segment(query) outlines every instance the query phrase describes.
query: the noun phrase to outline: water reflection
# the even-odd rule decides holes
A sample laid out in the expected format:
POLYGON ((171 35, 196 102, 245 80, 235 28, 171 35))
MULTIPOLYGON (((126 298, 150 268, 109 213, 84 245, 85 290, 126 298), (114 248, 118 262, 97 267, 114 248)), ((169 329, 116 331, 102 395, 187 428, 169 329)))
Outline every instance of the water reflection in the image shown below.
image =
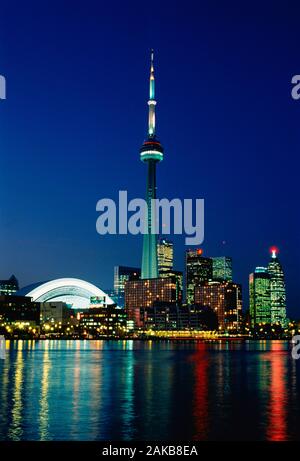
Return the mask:
POLYGON ((44 352, 42 360, 42 367, 41 388, 41 392, 39 404, 39 424, 40 440, 48 440, 49 438, 48 428, 49 412, 49 397, 48 393, 49 389, 49 378, 51 366, 49 359, 49 348, 47 347, 44 352))
POLYGON ((208 370, 209 364, 207 351, 205 345, 200 343, 196 345, 197 350, 193 357, 195 364, 194 373, 194 393, 193 412, 193 416, 195 423, 195 432, 193 435, 193 439, 198 440, 203 440, 207 439, 208 433, 208 419, 209 415, 208 410, 208 390, 209 386, 208 379, 208 370))
POLYGON ((7 344, 9 348, 6 360, 0 362, 0 440, 7 440, 176 440, 259 439, 275 440, 300 439, 299 365, 291 358, 288 343, 277 341, 235 343, 181 344, 169 342, 107 341, 14 341, 7 344))
POLYGON ((23 431, 22 424, 22 412, 23 408, 22 399, 23 375, 24 364, 23 355, 23 341, 18 341, 16 344, 17 351, 14 366, 14 379, 12 384, 13 392, 11 410, 11 421, 8 432, 8 437, 10 440, 17 441, 21 439, 23 431))
POLYGON ((287 426, 287 410, 288 398, 287 377, 286 379, 287 371, 287 360, 291 358, 285 354, 284 348, 282 343, 275 342, 271 344, 271 352, 269 352, 270 369, 269 394, 270 392, 268 410, 269 420, 267 428, 267 439, 273 441, 283 441, 288 439, 287 426))

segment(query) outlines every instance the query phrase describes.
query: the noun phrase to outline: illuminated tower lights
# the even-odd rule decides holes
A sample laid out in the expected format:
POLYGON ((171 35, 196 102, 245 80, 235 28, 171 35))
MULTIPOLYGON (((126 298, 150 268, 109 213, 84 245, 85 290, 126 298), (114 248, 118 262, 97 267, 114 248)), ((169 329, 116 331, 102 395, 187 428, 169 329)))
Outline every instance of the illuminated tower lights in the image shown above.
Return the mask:
POLYGON ((158 140, 156 136, 156 131, 155 108, 156 104, 155 95, 154 58, 153 49, 151 52, 150 79, 149 86, 149 99, 148 104, 149 108, 148 123, 148 133, 147 138, 140 149, 140 158, 142 162, 146 163, 148 168, 147 177, 146 202, 147 202, 148 208, 146 219, 147 225, 147 230, 143 237, 143 247, 141 279, 156 278, 158 277, 157 242, 155 209, 152 209, 152 199, 156 199, 156 164, 163 160, 163 148, 158 140))

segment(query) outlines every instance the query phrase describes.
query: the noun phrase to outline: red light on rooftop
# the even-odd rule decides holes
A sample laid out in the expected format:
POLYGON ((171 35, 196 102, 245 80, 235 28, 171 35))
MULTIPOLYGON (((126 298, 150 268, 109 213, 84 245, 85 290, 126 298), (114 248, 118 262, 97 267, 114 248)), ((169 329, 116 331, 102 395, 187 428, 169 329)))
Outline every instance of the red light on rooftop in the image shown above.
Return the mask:
POLYGON ((272 256, 272 257, 276 257, 279 252, 279 251, 278 247, 274 246, 270 247, 270 252, 272 256))
POLYGON ((202 255, 203 254, 203 250, 199 248, 198 250, 197 248, 197 253, 198 255, 202 255))

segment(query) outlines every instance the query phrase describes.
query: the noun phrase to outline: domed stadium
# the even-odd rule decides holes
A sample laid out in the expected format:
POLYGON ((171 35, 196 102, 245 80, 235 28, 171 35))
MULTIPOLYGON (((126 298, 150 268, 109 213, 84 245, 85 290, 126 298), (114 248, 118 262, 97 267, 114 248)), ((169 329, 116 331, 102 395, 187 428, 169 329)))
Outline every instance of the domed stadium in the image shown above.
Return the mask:
POLYGON ((63 302, 73 309, 85 309, 89 307, 91 303, 91 300, 98 301, 104 305, 108 305, 115 304, 111 297, 106 294, 103 290, 92 284, 83 280, 74 278, 61 278, 45 282, 41 282, 30 285, 23 288, 16 293, 16 295, 32 297, 33 301, 42 302, 63 302))

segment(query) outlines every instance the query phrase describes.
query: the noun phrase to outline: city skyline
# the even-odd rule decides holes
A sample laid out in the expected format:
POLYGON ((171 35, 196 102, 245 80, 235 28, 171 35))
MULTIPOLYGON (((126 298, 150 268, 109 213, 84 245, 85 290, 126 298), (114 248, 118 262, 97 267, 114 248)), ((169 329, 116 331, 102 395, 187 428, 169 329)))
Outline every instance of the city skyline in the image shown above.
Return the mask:
POLYGON ((204 444, 221 449, 230 442, 255 447, 257 441, 271 452, 300 440, 300 261, 298 203, 300 93, 299 28, 300 2, 214 0, 153 0, 149 3, 138 0, 87 0, 81 3, 68 0, 14 2, 2 0, 0 19, 0 391, 0 446, 11 455, 33 453, 93 456, 119 456, 134 459, 149 456, 202 456, 204 444))
MULTIPOLYGON (((293 167, 293 152, 297 151, 299 143, 295 135, 300 106, 289 98, 290 77, 277 66, 274 55, 269 57, 268 68, 262 63, 263 51, 245 59, 241 46, 246 44, 251 51, 246 34, 242 34, 241 43, 230 51, 233 35, 246 23, 242 19, 232 32, 217 18, 224 33, 227 56, 241 84, 233 85, 232 72, 228 76, 227 64, 218 51, 217 40, 208 45, 209 30, 196 31, 194 19, 185 12, 183 30, 172 47, 144 33, 139 44, 134 44, 134 37, 127 37, 121 54, 114 43, 108 51, 91 43, 91 33, 76 51, 64 37, 61 47, 71 53, 70 62, 65 62, 46 36, 44 45, 47 52, 47 63, 38 43, 31 47, 26 36, 22 49, 18 35, 13 43, 6 35, 1 71, 7 76, 9 98, 1 104, 1 149, 5 156, 1 175, 1 252, 2 256, 1 279, 8 279, 13 272, 23 286, 38 280, 46 280, 64 276, 76 276, 93 282, 105 288, 112 285, 113 265, 140 266, 141 237, 99 237, 95 230, 95 203, 106 190, 113 194, 124 186, 133 194, 144 195, 144 168, 138 164, 137 151, 145 127, 144 106, 149 47, 154 46, 158 62, 160 133, 167 148, 167 160, 159 168, 159 196, 204 196, 206 202, 204 256, 232 256, 235 280, 243 285, 246 300, 248 274, 267 259, 267 249, 275 244, 281 249, 280 258, 286 274, 288 315, 297 317, 299 302, 297 279, 299 271, 299 253, 296 218, 285 209, 296 209, 296 171, 293 167), (64 80, 72 76, 76 65, 78 79, 69 79, 68 91, 51 69, 58 68, 64 80), (227 95, 215 92, 220 74, 228 91, 227 95), (24 71, 24 61, 31 52, 36 63, 24 71), (183 38, 184 32, 195 33, 195 45, 183 38), (92 64, 88 58, 98 51, 102 58, 92 64), (125 121, 121 102, 124 98, 128 108, 125 121), (263 73, 246 72, 255 64, 263 73), (288 171, 283 164, 283 152, 289 159, 288 171), (252 101, 249 96, 254 93, 261 96, 252 101), (112 79, 107 96, 108 76, 112 79), (32 102, 30 117, 25 116, 32 102), (213 52, 217 57, 217 63, 212 62, 213 52), (50 83, 52 90, 44 95, 50 83), (119 172, 114 165, 123 165, 119 172), (124 95, 124 77, 127 89, 124 95), (202 38, 206 39, 198 50, 202 38), (51 91, 55 101, 50 101, 51 91)), ((182 239, 174 237, 175 268, 183 270, 185 246, 182 239)), ((282 58, 293 75, 298 70, 290 40, 288 54, 282 58)), ((5 21, 1 18, 0 37, 7 32, 13 13, 7 3, 5 7, 5 21)), ((90 15, 84 22, 86 30, 90 25, 98 38, 108 32, 103 23, 103 30, 95 30, 96 23, 90 15)), ((44 36, 38 24, 32 22, 23 10, 34 37, 44 36)), ((175 36, 174 18, 171 13, 167 31, 175 36)), ((158 13, 159 31, 166 12, 163 5, 158 13)), ((278 40, 283 37, 267 23, 271 37, 278 40)), ((214 12, 213 7, 204 6, 204 17, 210 18, 214 12)), ((262 39, 262 25, 257 18, 257 38, 262 39)), ((274 8, 271 18, 279 20, 279 12, 274 8)), ((78 10, 74 16, 75 24, 80 20, 78 10)), ((263 40, 264 52, 268 51, 268 43, 263 40)), ((59 28, 56 40, 63 39, 59 28)), ((51 27, 51 14, 45 30, 51 27)))

